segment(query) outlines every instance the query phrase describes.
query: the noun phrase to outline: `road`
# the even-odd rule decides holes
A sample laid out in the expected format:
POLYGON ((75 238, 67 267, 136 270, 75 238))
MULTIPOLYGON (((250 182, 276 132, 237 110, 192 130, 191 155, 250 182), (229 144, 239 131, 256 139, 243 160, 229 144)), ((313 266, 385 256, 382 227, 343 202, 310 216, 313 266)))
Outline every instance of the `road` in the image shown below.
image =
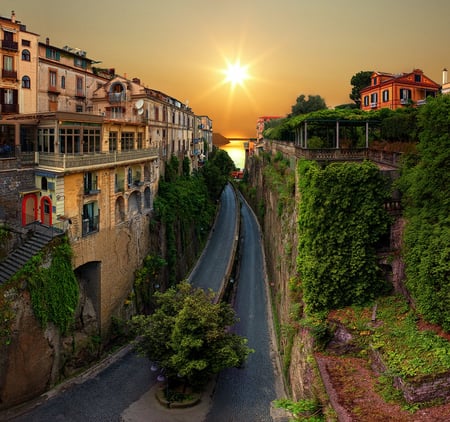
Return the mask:
MULTIPOLYGON (((250 347, 255 350, 243 368, 226 370, 219 375, 212 399, 212 406, 196 414, 185 410, 186 414, 161 413, 160 404, 150 403, 151 390, 157 384, 156 373, 150 371, 150 364, 147 359, 136 356, 133 352, 126 353, 114 363, 90 377, 84 377, 68 388, 51 397, 29 412, 12 420, 16 422, 79 422, 118 422, 123 420, 137 422, 169 422, 173 421, 200 422, 266 422, 283 419, 272 418, 270 404, 273 399, 284 396, 279 374, 276 370, 270 325, 270 318, 265 285, 264 260, 258 227, 249 207, 243 203, 241 214, 242 231, 240 237, 242 258, 237 279, 238 287, 235 299, 235 308, 240 321, 234 328, 236 332, 248 338, 250 347)), ((207 262, 198 265, 195 271, 195 284, 205 288, 212 287, 208 282, 216 283, 223 278, 223 272, 227 265, 222 262, 229 246, 234 237, 234 226, 236 207, 234 194, 228 186, 222 194, 222 204, 215 227, 202 260, 207 262)))
POLYGON ((205 422, 269 422, 274 420, 273 416, 282 421, 282 416, 270 407, 271 401, 285 396, 276 362, 273 358, 275 354, 271 329, 271 320, 265 281, 265 267, 259 229, 253 214, 247 205, 243 202, 241 212, 241 226, 240 249, 241 253, 239 273, 236 280, 238 284, 234 306, 240 321, 233 330, 248 339, 248 345, 256 351, 249 356, 244 368, 240 369, 233 368, 224 371, 219 375, 213 399, 213 403, 205 422))
POLYGON ((222 192, 219 211, 216 219, 215 224, 206 248, 201 258, 189 277, 189 281, 195 286, 205 289, 211 289, 216 292, 219 292, 228 266, 235 236, 237 204, 233 189, 228 183, 222 192))

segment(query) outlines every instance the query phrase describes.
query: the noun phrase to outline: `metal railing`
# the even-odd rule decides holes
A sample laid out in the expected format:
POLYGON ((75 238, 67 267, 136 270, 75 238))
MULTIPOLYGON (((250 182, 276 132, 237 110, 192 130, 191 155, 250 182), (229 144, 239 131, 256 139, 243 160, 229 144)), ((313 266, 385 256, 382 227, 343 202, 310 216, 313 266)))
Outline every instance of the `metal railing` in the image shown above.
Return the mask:
POLYGON ((48 167, 59 169, 70 169, 84 167, 90 167, 103 166, 111 164, 117 164, 148 159, 158 158, 158 148, 150 148, 148 149, 124 151, 118 152, 119 151, 101 153, 87 154, 58 154, 38 152, 37 151, 35 160, 38 165, 48 167))

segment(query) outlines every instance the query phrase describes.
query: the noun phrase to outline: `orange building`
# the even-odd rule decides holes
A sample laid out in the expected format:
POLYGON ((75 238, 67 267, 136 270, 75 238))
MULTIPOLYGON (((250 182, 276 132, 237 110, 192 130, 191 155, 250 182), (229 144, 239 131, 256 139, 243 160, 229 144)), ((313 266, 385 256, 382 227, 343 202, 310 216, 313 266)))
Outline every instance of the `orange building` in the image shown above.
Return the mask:
POLYGON ((440 85, 429 78, 419 69, 415 69, 411 72, 407 73, 393 74, 381 72, 374 72, 371 77, 371 85, 361 90, 361 104, 360 108, 365 111, 383 108, 389 108, 394 110, 409 105, 418 106, 426 102, 426 98, 430 96, 434 97, 440 90, 440 85))

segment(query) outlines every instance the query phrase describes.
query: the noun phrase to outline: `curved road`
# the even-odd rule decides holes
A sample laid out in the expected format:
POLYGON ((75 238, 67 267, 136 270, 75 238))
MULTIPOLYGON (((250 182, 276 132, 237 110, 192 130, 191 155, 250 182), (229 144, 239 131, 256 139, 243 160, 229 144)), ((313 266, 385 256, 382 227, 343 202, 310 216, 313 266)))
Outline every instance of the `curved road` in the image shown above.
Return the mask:
MULTIPOLYGON (((250 209, 243 202, 241 214, 242 231, 240 240, 241 260, 239 273, 236 279, 238 286, 235 301, 235 308, 240 321, 234 328, 236 332, 248 338, 250 347, 256 350, 251 354, 244 368, 226 370, 219 375, 212 399, 211 408, 203 413, 201 418, 181 415, 173 418, 167 415, 159 419, 157 408, 147 404, 149 391, 156 383, 156 373, 151 373, 149 361, 129 352, 102 371, 73 381, 70 386, 47 399, 40 405, 29 412, 12 420, 19 422, 56 422, 60 421, 75 422, 106 422, 121 421, 123 416, 133 403, 144 402, 146 407, 132 422, 156 421, 161 422, 179 421, 200 422, 263 422, 287 420, 276 416, 270 406, 271 400, 284 395, 280 376, 276 368, 270 327, 271 320, 265 281, 264 260, 257 223, 250 209)), ((197 287, 219 290, 229 260, 224 258, 231 249, 235 235, 236 213, 237 206, 232 188, 228 185, 222 193, 220 210, 206 250, 190 278, 197 287)))
POLYGON ((194 286, 206 289, 211 289, 215 292, 219 292, 228 266, 235 236, 237 206, 235 194, 231 185, 227 184, 222 192, 219 211, 210 237, 207 246, 204 251, 196 266, 190 275, 189 280, 194 286))
POLYGON ((285 397, 280 375, 277 369, 271 326, 271 318, 265 282, 265 266, 261 243, 259 228, 253 214, 246 203, 242 201, 241 215, 240 262, 239 273, 236 280, 238 284, 235 302, 235 309, 240 320, 233 330, 248 339, 248 345, 256 351, 249 356, 246 366, 241 369, 232 368, 224 371, 219 375, 213 399, 213 403, 205 422, 269 422, 275 420, 287 420, 275 410, 271 410, 270 404, 273 399, 285 397))

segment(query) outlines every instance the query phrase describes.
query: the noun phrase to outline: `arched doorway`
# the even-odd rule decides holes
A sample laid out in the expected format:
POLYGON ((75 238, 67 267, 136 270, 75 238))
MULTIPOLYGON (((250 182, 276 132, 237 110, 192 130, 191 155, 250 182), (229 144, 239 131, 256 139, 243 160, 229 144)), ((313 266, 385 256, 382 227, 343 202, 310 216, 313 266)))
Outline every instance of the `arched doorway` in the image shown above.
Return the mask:
POLYGON ((40 204, 40 208, 41 212, 40 215, 41 223, 47 226, 52 226, 52 204, 51 200, 48 196, 44 196, 41 199, 40 204))
POLYGON ((22 199, 22 226, 25 226, 34 222, 37 220, 38 212, 38 206, 37 197, 35 193, 27 193, 22 199))

